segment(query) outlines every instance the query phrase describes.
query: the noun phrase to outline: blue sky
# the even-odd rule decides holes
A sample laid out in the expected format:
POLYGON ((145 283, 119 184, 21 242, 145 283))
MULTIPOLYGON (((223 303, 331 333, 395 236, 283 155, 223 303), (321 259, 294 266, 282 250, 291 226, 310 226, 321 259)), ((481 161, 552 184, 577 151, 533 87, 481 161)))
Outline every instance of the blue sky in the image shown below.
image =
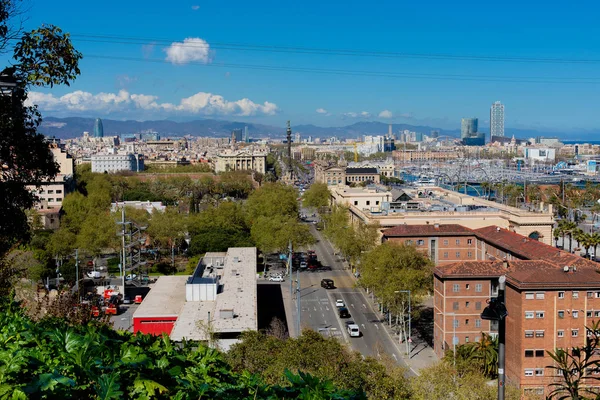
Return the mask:
POLYGON ((210 117, 283 125, 288 118, 295 124, 312 123, 323 126, 334 126, 367 120, 458 128, 462 117, 480 117, 481 130, 488 131, 489 105, 499 99, 506 105, 506 128, 537 128, 573 132, 600 128, 598 118, 600 78, 599 63, 541 63, 522 59, 600 59, 598 5, 586 0, 572 4, 560 2, 392 1, 376 2, 304 0, 300 2, 264 1, 254 2, 202 0, 147 1, 114 1, 30 0, 29 29, 44 23, 55 24, 73 35, 74 44, 83 54, 80 77, 70 86, 37 91, 30 96, 48 116, 86 116, 122 119, 205 118, 210 117), (366 52, 449 55, 460 59, 366 56, 366 52), (302 54, 294 47, 358 51, 360 56, 333 54, 302 54), (251 50, 250 46, 280 46, 285 52, 251 50), (100 42, 90 42, 90 35, 116 37, 100 42), (494 57, 496 61, 476 61, 465 56, 494 57), (250 69, 249 65, 275 67, 280 70, 250 69), (138 38, 135 44, 118 43, 129 37, 138 38), (321 69, 342 71, 337 73, 316 73, 321 69), (242 48, 232 49, 231 44, 244 44, 242 48), (289 68, 309 69, 300 73, 289 68), (519 61, 496 60, 511 57, 519 61))

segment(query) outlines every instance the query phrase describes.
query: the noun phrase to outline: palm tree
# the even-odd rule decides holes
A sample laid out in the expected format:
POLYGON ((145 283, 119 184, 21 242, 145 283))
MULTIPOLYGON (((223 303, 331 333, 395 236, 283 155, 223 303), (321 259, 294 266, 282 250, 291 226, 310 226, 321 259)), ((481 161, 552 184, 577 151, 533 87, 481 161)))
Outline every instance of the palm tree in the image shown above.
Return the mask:
POLYGON ((553 230, 553 235, 555 242, 555 247, 559 248, 558 247, 558 240, 562 234, 561 229, 562 228, 558 227, 553 230))
POLYGON ((567 221, 565 224, 565 232, 566 234, 569 238, 569 252, 572 252, 572 246, 573 238, 578 228, 576 223, 572 221, 567 221))
POLYGON ((597 250, 597 248, 600 244, 600 233, 596 232, 590 235, 590 243, 592 248, 593 246, 594 250, 594 258, 596 258, 598 253, 597 250))
POLYGON ((490 335, 483 332, 480 341, 471 344, 474 350, 473 353, 473 358, 482 362, 483 372, 486 376, 491 377, 497 376, 498 370, 498 336, 493 337, 490 335))

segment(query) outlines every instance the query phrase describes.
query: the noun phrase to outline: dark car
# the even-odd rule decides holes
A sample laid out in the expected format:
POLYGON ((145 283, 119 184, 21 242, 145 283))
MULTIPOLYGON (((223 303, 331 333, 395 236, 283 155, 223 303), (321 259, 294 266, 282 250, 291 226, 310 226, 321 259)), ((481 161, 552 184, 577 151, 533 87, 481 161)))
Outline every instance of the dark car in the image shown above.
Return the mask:
POLYGON ((321 286, 326 289, 332 289, 336 286, 334 286, 334 281, 331 279, 322 279, 321 282, 321 286))
POLYGON ((341 318, 349 318, 350 316, 348 309, 346 307, 342 307, 338 309, 340 319, 341 318))

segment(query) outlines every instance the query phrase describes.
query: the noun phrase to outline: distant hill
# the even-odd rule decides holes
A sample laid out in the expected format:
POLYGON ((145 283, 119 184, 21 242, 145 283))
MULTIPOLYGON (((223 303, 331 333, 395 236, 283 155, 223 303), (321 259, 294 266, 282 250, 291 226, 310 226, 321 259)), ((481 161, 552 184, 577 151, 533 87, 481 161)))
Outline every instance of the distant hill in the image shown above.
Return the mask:
MULTIPOLYGON (((250 136, 256 138, 261 137, 281 138, 285 136, 286 128, 282 126, 277 126, 212 119, 205 119, 179 122, 168 120, 142 121, 127 120, 123 121, 107 119, 103 119, 104 134, 108 136, 149 131, 156 131, 163 137, 188 135, 195 136, 228 137, 233 129, 248 127, 250 136)), ((320 127, 311 124, 292 126, 292 132, 301 134, 304 138, 308 136, 323 138, 331 137, 348 138, 356 138, 362 135, 381 135, 387 133, 389 124, 372 121, 364 121, 341 127, 320 127)), ((84 131, 93 132, 95 118, 87 118, 73 117, 65 118, 45 117, 39 131, 45 135, 60 138, 71 138, 81 136, 84 131)), ((593 131, 584 131, 566 134, 533 130, 506 128, 507 136, 514 136, 523 139, 539 136, 569 138, 575 140, 594 140, 600 135, 593 131)), ((433 130, 437 130, 443 136, 460 137, 460 129, 449 130, 428 126, 401 124, 392 124, 393 132, 408 130, 428 134, 433 130)))
MULTIPOLYGON (((107 136, 148 131, 155 131, 164 137, 185 135, 223 137, 230 136, 232 129, 248 127, 250 135, 254 137, 284 137, 286 132, 285 127, 230 121, 208 119, 179 122, 169 120, 141 121, 128 120, 122 121, 107 119, 103 119, 104 134, 107 136)), ((377 122, 358 122, 351 125, 339 127, 321 127, 313 125, 304 125, 292 126, 293 133, 299 133, 303 136, 355 138, 361 135, 376 135, 388 133, 388 124, 377 122)), ((81 136, 84 131, 93 132, 94 123, 95 119, 75 117, 63 118, 45 117, 40 130, 45 135, 60 138, 69 138, 81 136)), ((405 124, 393 124, 393 131, 408 130, 429 134, 432 130, 439 130, 441 135, 458 136, 460 131, 449 131, 427 126, 416 126, 405 124)))

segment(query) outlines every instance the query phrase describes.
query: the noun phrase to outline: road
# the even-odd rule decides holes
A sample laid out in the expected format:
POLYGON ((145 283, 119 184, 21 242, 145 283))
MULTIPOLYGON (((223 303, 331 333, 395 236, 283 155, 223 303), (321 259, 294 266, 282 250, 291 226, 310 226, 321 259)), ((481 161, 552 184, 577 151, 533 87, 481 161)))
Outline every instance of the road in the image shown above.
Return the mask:
MULTIPOLYGON (((325 268, 330 266, 331 270, 317 271, 300 271, 301 295, 301 326, 310 328, 321 333, 326 336, 336 337, 346 342, 355 350, 366 356, 376 357, 384 353, 393 358, 401 365, 407 367, 402 358, 402 353, 386 331, 382 322, 365 297, 364 292, 355 286, 356 281, 349 270, 344 269, 344 263, 336 256, 329 242, 316 230, 314 225, 309 221, 311 225, 311 232, 317 241, 313 247, 319 260, 325 268), (337 299, 342 299, 351 314, 350 318, 340 320, 335 303, 337 299), (360 326, 361 337, 349 337, 345 328, 345 323, 350 320, 360 326), (336 288, 327 290, 321 287, 320 283, 322 278, 329 278, 334 280, 336 288)), ((293 301, 291 323, 296 317, 296 300, 293 301)), ((289 283, 286 279, 281 289, 289 291, 289 283)), ((416 375, 414 371, 409 370, 408 375, 416 375)), ((293 280, 298 276, 294 273, 293 280)))

